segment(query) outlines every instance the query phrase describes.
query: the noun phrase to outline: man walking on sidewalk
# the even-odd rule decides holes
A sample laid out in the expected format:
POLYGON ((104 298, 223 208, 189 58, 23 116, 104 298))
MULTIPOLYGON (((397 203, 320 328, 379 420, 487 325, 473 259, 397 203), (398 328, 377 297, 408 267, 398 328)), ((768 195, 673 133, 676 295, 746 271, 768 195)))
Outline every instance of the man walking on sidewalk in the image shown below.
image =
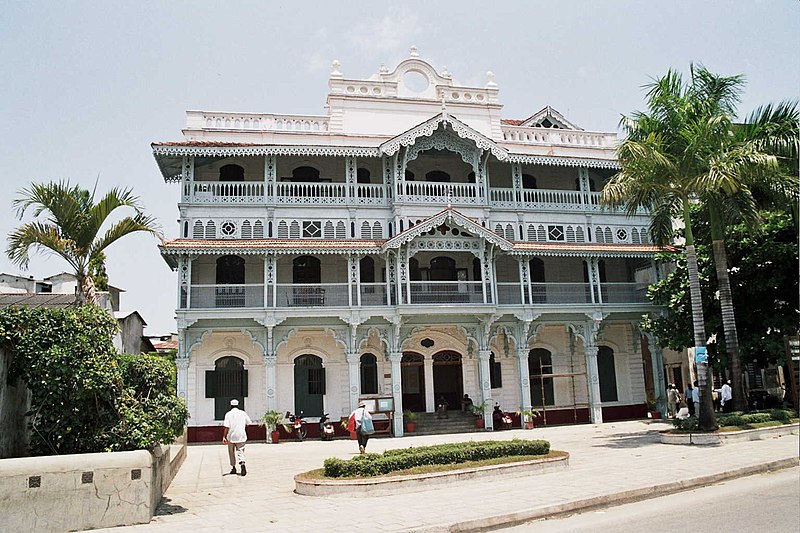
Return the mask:
POLYGON ((236 475, 236 463, 240 464, 240 471, 242 476, 246 476, 247 472, 245 462, 245 444, 247 440, 246 429, 247 424, 253 423, 247 413, 239 409, 237 398, 230 401, 231 409, 226 413, 223 424, 223 437, 222 442, 228 446, 228 450, 231 469, 230 474, 236 475))

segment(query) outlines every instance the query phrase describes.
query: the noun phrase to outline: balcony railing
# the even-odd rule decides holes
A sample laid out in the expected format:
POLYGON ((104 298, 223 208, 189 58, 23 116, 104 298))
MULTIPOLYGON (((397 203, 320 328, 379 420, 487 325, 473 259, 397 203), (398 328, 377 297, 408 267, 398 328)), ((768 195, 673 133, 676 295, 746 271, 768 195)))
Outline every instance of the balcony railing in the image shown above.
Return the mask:
POLYGON ((260 284, 226 284, 224 285, 191 285, 191 296, 189 305, 192 309, 243 308, 264 308, 264 286, 260 284))
POLYGON ((206 182, 198 181, 185 184, 187 189, 184 195, 188 201, 196 203, 216 204, 214 203, 231 204, 264 203, 265 182, 206 182))
MULTIPOLYGON (((264 286, 259 284, 239 284, 207 285, 191 285, 189 302, 182 293, 180 308, 208 309, 262 308, 273 306, 273 295, 271 286, 265 293, 264 286)), ((279 308, 328 307, 340 307, 357 306, 359 297, 354 284, 352 300, 347 297, 350 286, 346 283, 322 284, 276 284, 274 305, 279 308)), ((488 289, 485 303, 481 281, 411 281, 408 286, 411 305, 442 305, 491 303, 488 289)), ((585 283, 532 283, 530 300, 523 303, 537 305, 590 304, 592 300, 591 287, 585 283)), ((602 283, 601 288, 602 304, 643 304, 649 301, 646 294, 647 284, 639 283, 602 283)), ((360 305, 365 306, 387 306, 387 285, 383 283, 361 283, 360 288, 360 305)), ((526 290, 522 291, 519 282, 497 282, 497 299, 499 305, 521 305, 526 290)), ((403 286, 402 291, 405 296, 406 290, 403 286)))
POLYGON ((405 201, 411 202, 428 203, 445 203, 450 202, 464 204, 483 204, 484 202, 482 191, 474 184, 466 183, 417 182, 408 181, 403 183, 402 189, 405 201))
POLYGON ((290 204, 346 204, 347 190, 347 184, 343 183, 296 182, 279 182, 275 184, 275 194, 277 203, 290 204))
POLYGON ((410 304, 450 304, 473 303, 484 303, 483 291, 481 282, 451 281, 410 281, 410 304))

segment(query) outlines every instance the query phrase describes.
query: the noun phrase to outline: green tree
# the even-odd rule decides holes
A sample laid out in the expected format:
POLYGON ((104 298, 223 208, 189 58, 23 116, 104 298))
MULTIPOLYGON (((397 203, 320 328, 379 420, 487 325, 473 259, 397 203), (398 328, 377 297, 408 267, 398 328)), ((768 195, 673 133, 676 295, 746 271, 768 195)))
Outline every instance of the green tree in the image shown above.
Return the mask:
POLYGON ((135 232, 144 232, 159 236, 159 230, 153 218, 143 213, 138 198, 128 189, 122 190, 114 188, 96 202, 94 193, 68 182, 33 184, 28 188, 22 190, 14 201, 18 218, 22 219, 27 209, 33 207, 34 221, 24 224, 10 233, 6 253, 11 260, 25 270, 29 263, 29 253, 31 249, 51 252, 63 258, 73 268, 79 288, 77 294, 78 302, 96 304, 95 283, 90 267, 91 263, 97 264, 101 253, 120 238, 135 232), (101 234, 104 225, 116 209, 130 206, 136 213, 110 224, 105 232, 101 234))

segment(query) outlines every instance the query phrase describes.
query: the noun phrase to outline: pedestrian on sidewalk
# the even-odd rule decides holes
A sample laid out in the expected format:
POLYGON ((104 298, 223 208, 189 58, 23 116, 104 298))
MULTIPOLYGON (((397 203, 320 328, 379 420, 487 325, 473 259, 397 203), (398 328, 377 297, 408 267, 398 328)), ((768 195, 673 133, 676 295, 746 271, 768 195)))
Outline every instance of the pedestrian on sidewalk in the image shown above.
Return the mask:
POLYGON ((695 416, 699 412, 700 408, 700 392, 699 385, 698 381, 694 381, 694 386, 692 390, 692 398, 694 406, 695 412, 695 416))
POLYGON ((674 418, 677 412, 677 407, 680 400, 680 394, 674 384, 670 383, 668 387, 667 395, 668 405, 668 414, 669 418, 674 418))
POLYGON ((695 416, 695 406, 693 398, 693 392, 694 390, 692 386, 691 381, 687 386, 685 391, 684 396, 688 410, 689 416, 695 416))
POLYGON ((232 399, 230 402, 231 408, 226 414, 223 423, 223 436, 222 441, 228 448, 229 459, 231 467, 230 475, 237 474, 236 466, 237 462, 240 466, 241 477, 247 475, 245 455, 245 444, 247 440, 246 426, 253 423, 245 411, 238 409, 238 399, 232 399))
POLYGON ((353 421, 356 434, 359 446, 359 453, 364 454, 370 435, 374 433, 373 419, 366 406, 366 402, 362 400, 359 403, 357 408, 351 413, 350 417, 353 421))
POLYGON ((723 412, 727 413, 732 412, 732 390, 730 386, 730 379, 719 388, 715 391, 719 393, 721 407, 723 412))

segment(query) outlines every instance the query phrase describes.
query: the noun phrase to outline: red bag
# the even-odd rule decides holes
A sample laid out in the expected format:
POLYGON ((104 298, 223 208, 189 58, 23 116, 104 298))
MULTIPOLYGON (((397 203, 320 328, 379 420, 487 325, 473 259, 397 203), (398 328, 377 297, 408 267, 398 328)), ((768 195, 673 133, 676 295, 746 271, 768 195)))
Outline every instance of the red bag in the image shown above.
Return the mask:
POLYGON ((347 429, 350 433, 355 432, 356 428, 355 427, 355 415, 351 414, 348 420, 347 429))

